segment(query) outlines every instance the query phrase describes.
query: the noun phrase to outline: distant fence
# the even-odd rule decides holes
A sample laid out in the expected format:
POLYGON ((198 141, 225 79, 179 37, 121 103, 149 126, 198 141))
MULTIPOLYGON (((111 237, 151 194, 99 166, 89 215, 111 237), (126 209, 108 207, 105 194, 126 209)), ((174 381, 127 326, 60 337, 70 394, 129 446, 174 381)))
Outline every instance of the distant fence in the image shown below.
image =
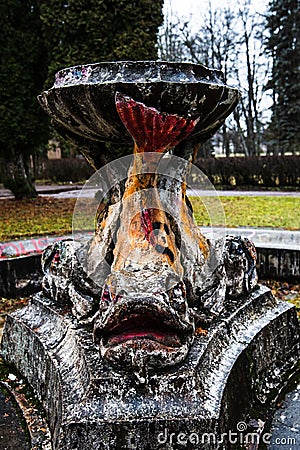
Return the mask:
MULTIPOLYGON (((196 164, 208 177, 215 186, 240 186, 263 187, 281 187, 300 188, 300 156, 262 156, 260 157, 239 157, 198 159, 196 164)), ((50 179, 55 182, 73 181, 74 182, 85 180, 91 177, 94 171, 84 159, 78 158, 64 158, 55 160, 39 160, 36 165, 35 172, 36 179, 50 179)), ((3 173, 5 169, 3 161, 0 160, 0 183, 3 179, 3 173)))

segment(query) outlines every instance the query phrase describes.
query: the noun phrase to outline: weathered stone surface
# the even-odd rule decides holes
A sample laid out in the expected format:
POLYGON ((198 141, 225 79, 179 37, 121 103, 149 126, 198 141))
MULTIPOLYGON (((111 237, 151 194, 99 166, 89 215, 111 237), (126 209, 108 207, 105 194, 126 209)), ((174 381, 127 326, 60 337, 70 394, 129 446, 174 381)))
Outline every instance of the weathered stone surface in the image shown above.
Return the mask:
POLYGON ((194 338, 193 335, 199 321, 207 322, 227 310, 226 302, 252 291, 256 284, 255 249, 249 240, 236 237, 228 237, 224 245, 223 241, 210 242, 210 257, 200 265, 195 263, 192 271, 188 265, 184 279, 197 288, 195 299, 186 291, 184 283, 168 265, 162 262, 159 253, 155 260, 155 252, 150 262, 148 251, 143 265, 140 260, 134 264, 134 259, 127 248, 126 257, 133 269, 127 266, 113 270, 102 289, 103 277, 100 283, 90 278, 84 269, 82 254, 89 252, 89 246, 71 240, 61 241, 47 248, 43 256, 43 267, 45 274, 43 285, 43 291, 46 297, 61 307, 71 307, 72 313, 81 324, 93 325, 95 341, 100 347, 102 355, 114 365, 128 368, 145 382, 149 370, 177 364, 186 357, 194 338))
MULTIPOLYGON (((140 380, 146 381, 148 370, 176 364, 185 358, 192 342, 192 337, 200 311, 215 316, 223 310, 226 297, 235 297, 252 290, 256 282, 255 262, 256 256, 251 244, 231 242, 229 249, 222 240, 212 243, 202 235, 195 223, 186 193, 186 181, 197 150, 192 140, 197 137, 197 145, 216 131, 234 108, 239 98, 238 90, 225 85, 221 73, 199 65, 147 61, 102 63, 66 69, 57 74, 55 85, 39 97, 41 104, 57 125, 73 135, 92 141, 121 141, 131 136, 134 141, 134 157, 122 182, 111 184, 107 199, 98 213, 96 230, 90 246, 73 248, 71 244, 57 245, 45 253, 45 266, 44 293, 61 304, 69 302, 73 307, 72 311, 79 321, 94 321, 94 336, 100 347, 102 356, 115 365, 130 367, 140 380), (165 153, 173 150, 182 157, 164 158, 165 153), (99 315, 94 317, 96 304, 99 303, 99 315), (163 173, 159 170, 165 160, 167 165, 163 173)), ((88 151, 87 159, 97 168, 98 149, 88 151)), ((117 180, 117 175, 109 173, 108 179, 117 180)))
POLYGON ((296 283, 300 281, 300 249, 269 248, 261 248, 258 253, 257 268, 260 272, 262 278, 268 278, 286 280, 294 280, 296 283))
POLYGON ((48 114, 52 117, 54 126, 63 134, 81 142, 83 152, 94 167, 99 168, 98 161, 99 146, 95 145, 99 141, 131 142, 131 138, 120 119, 115 106, 115 94, 119 92, 162 112, 188 117, 193 120, 199 119, 193 133, 197 138, 197 142, 203 142, 213 135, 236 105, 239 97, 238 90, 224 84, 222 72, 210 69, 198 64, 149 61, 134 62, 130 61, 120 62, 107 62, 69 68, 61 71, 56 76, 56 80, 53 87, 39 96, 39 101, 48 114))
MULTIPOLYGON (((44 406, 53 436, 54 449, 129 449, 128 439, 132 439, 138 449, 181 448, 176 443, 168 447, 166 443, 159 445, 159 433, 167 433, 169 439, 172 432, 189 434, 193 432, 201 436, 204 431, 219 434, 235 428, 238 421, 248 419, 252 409, 263 410, 276 396, 276 392, 286 376, 294 370, 299 354, 297 347, 299 339, 297 319, 294 308, 283 302, 276 303, 269 290, 261 287, 248 296, 232 301, 225 314, 207 327, 207 334, 202 334, 202 330, 196 330, 191 350, 182 365, 149 374, 148 384, 139 384, 134 375, 124 370, 112 368, 101 356, 93 341, 92 330, 82 326, 71 313, 71 309, 59 307, 57 303, 49 301, 42 295, 37 295, 27 307, 9 316, 5 327, 2 345, 2 353, 6 360, 16 365, 26 377, 37 393, 44 406)), ((215 444, 210 443, 201 447, 216 450, 215 444)), ((198 448, 190 443, 186 448, 198 448)))
POLYGON ((16 258, 12 258, 5 260, 0 260, 0 295, 7 298, 13 297, 29 295, 33 292, 38 292, 41 288, 41 282, 43 275, 40 260, 41 259, 40 255, 32 255, 28 256, 23 256, 16 258))
POLYGON ((290 392, 286 395, 275 413, 272 423, 270 434, 272 434, 270 441, 270 450, 276 450, 279 446, 284 450, 294 449, 300 446, 300 426, 299 419, 300 397, 300 385, 298 381, 298 385, 290 392))
POLYGON ((40 100, 59 130, 88 144, 82 151, 95 168, 99 162, 99 141, 127 141, 130 135, 134 141, 134 157, 120 180, 115 166, 110 164, 104 184, 105 197, 97 207, 95 233, 90 242, 62 241, 46 249, 43 256, 43 292, 33 297, 29 305, 8 317, 3 334, 2 351, 4 358, 17 366, 34 388, 44 407, 52 433, 54 450, 118 449, 197 448, 203 434, 209 432, 215 438, 200 444, 203 449, 230 448, 230 442, 217 440, 243 419, 249 421, 253 409, 261 410, 276 397, 276 392, 286 376, 295 369, 298 352, 299 328, 294 308, 284 303, 277 303, 268 289, 257 286, 256 251, 252 243, 245 238, 235 237, 208 239, 202 234, 194 221, 191 205, 186 194, 187 178, 198 148, 194 141, 203 142, 219 128, 238 100, 238 91, 224 84, 220 73, 198 65, 155 62, 116 62, 71 68, 59 73, 54 87, 41 95, 40 100), (169 150, 174 154, 163 157, 169 150))
MULTIPOLYGON (((14 297, 28 295, 41 291, 43 275, 41 264, 41 253, 35 255, 23 256, 19 258, 0 259, 0 295, 4 297, 10 296, 14 297)), ((261 248, 256 245, 257 257, 256 267, 258 276, 258 279, 272 279, 289 280, 295 283, 300 283, 300 251, 287 249, 261 248)), ((49 241, 55 242, 56 238, 49 238, 49 241)), ((67 239, 69 236, 64 236, 60 239, 67 239)), ((242 230, 240 235, 244 236, 244 230, 242 230)), ((202 228, 204 236, 207 232, 202 228)), ((237 232, 238 228, 233 231, 237 232)))

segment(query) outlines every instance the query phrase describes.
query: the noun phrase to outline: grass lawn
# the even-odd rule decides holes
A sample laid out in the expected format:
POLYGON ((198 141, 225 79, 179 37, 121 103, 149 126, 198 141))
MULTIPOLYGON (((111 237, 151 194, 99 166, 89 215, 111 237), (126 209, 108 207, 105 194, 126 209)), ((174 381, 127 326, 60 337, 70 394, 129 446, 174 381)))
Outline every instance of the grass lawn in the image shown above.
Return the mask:
MULTIPOLYGON (((59 235, 70 233, 72 229, 72 216, 76 199, 59 199, 45 196, 34 199, 17 201, 12 199, 0 199, 0 241, 6 241, 12 239, 19 239, 34 236, 55 234, 59 235)), ((284 197, 241 197, 220 197, 225 213, 227 227, 249 226, 270 227, 289 229, 300 229, 300 198, 284 197)), ((191 200, 193 204, 195 217, 199 225, 210 225, 209 216, 200 198, 192 196, 191 200)), ((213 217, 213 225, 222 225, 222 218, 219 213, 219 203, 213 198, 205 197, 205 204, 208 210, 213 217)))
MULTIPOLYGON (((270 227, 294 230, 300 229, 300 197, 265 197, 229 196, 227 197, 219 197, 225 212, 225 225, 228 227, 244 227, 248 226, 265 227, 270 227)), ((209 215, 204 205, 199 197, 190 197, 194 210, 194 215, 198 224, 203 226, 210 225, 209 215)), ((204 200, 205 204, 209 211, 212 211, 212 218, 214 218, 212 225, 222 225, 222 217, 215 211, 218 205, 215 197, 205 197, 204 200)))
POLYGON ((38 198, 28 200, 0 199, 0 241, 6 241, 12 239, 21 239, 27 237, 43 235, 60 235, 71 232, 73 208, 77 199, 58 199, 50 197, 36 197, 38 198))

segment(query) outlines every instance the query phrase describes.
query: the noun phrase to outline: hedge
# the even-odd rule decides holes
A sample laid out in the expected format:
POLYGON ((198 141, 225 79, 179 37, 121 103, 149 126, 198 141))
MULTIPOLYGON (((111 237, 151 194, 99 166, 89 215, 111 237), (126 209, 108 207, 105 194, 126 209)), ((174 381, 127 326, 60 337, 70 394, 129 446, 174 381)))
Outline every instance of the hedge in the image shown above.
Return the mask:
MULTIPOLYGON (((201 169, 214 185, 227 187, 244 186, 265 188, 272 187, 280 187, 300 188, 300 156, 263 156, 259 157, 241 157, 198 159, 196 163, 197 167, 201 169)), ((64 182, 71 181, 76 182, 88 179, 92 175, 94 171, 84 159, 76 158, 71 159, 63 158, 56 160, 41 160, 36 164, 35 173, 35 178, 41 180, 51 180, 54 182, 64 182)), ((0 183, 1 181, 1 174, 5 169, 3 162, 0 161, 0 183)))
POLYGON ((63 159, 42 160, 38 161, 35 168, 35 178, 38 180, 46 180, 50 179, 54 182, 65 182, 69 181, 76 182, 85 180, 89 178, 95 172, 88 163, 87 163, 85 159, 77 158, 61 158, 63 159))
POLYGON ((259 157, 239 157, 198 159, 196 165, 210 180, 214 185, 228 187, 238 186, 263 187, 281 187, 300 188, 300 156, 261 156, 259 157))
MULTIPOLYGON (((50 180, 54 182, 66 182, 70 181, 74 182, 83 181, 89 178, 94 172, 94 171, 84 158, 64 158, 60 159, 55 159, 51 160, 45 159, 37 159, 33 172, 36 180, 50 180)), ((0 158, 0 183, 2 183, 5 166, 4 160, 0 158)))

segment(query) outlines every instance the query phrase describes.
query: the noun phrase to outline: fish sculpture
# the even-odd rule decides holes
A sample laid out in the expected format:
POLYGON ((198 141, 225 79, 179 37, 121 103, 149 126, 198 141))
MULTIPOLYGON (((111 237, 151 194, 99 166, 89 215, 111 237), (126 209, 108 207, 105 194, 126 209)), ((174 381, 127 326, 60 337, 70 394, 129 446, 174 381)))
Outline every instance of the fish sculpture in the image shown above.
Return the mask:
MULTIPOLYGON (((150 374, 180 364, 187 356, 196 333, 221 314, 228 302, 253 290, 257 281, 255 265, 256 253, 252 242, 239 237, 212 240, 203 235, 194 220, 192 207, 186 193, 189 174, 199 146, 217 130, 237 104, 239 92, 223 83, 220 72, 212 71, 200 65, 181 64, 179 72, 177 64, 140 62, 141 73, 133 79, 128 79, 130 64, 118 63, 92 65, 83 71, 71 69, 58 75, 56 85, 40 97, 40 102, 53 119, 54 126, 62 133, 80 143, 83 153, 97 170, 103 141, 126 141, 130 136, 133 141, 133 157, 124 183, 113 183, 105 203, 98 211, 94 236, 88 243, 65 241, 57 243, 47 249, 43 256, 44 281, 43 288, 45 295, 63 305, 69 305, 77 320, 93 328, 94 342, 99 348, 101 357, 116 370, 121 369, 134 374, 139 383, 146 383, 150 374), (68 98, 77 96, 77 104, 72 111, 68 98), (184 71, 182 80, 177 76, 184 71)), ((114 172, 109 175, 114 180, 114 172)))

